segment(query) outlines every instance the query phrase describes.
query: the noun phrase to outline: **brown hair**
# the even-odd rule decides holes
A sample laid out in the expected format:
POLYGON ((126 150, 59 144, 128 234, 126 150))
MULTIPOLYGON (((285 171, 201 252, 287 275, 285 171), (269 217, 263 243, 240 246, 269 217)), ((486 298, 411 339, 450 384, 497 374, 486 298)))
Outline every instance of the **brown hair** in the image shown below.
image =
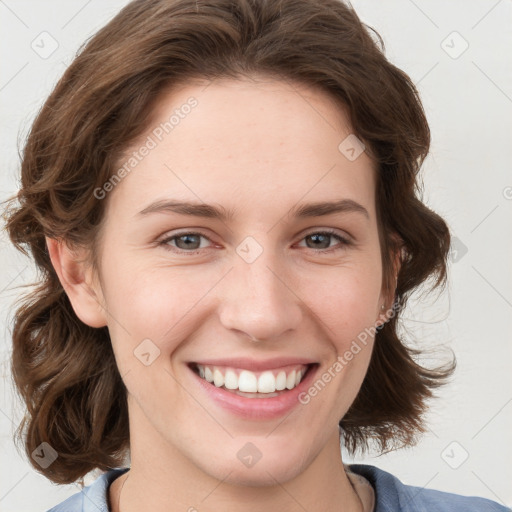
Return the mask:
MULTIPOLYGON (((383 269, 383 285, 392 292, 394 286, 393 251, 401 248, 401 265, 396 284, 395 304, 401 311, 412 291, 432 277, 433 288, 446 285, 446 263, 450 240, 449 229, 441 217, 425 206, 419 198, 418 173, 431 145, 429 127, 415 86, 407 75, 387 60, 380 35, 361 22, 352 8, 336 0, 135 0, 127 5, 82 47, 37 115, 26 141, 21 164, 21 188, 4 213, 10 238, 18 249, 34 258, 41 277, 35 290, 23 297, 14 317, 12 369, 15 384, 29 410, 17 432, 34 467, 56 483, 72 483, 95 468, 106 470, 120 465, 129 447, 126 389, 117 369, 107 328, 91 328, 78 319, 51 263, 44 235, 91 249, 95 269, 96 244, 106 202, 96 199, 94 192, 112 176, 122 152, 147 129, 152 107, 162 91, 196 78, 237 78, 258 74, 317 87, 347 107, 353 132, 364 142, 378 169, 376 198, 383 269), (44 440, 58 452, 58 458, 44 470, 29 455, 44 440)), ((420 353, 404 345, 397 335, 399 312, 378 330, 369 368, 357 398, 340 423, 348 450, 365 449, 372 439, 383 449, 414 444, 417 433, 425 431, 422 418, 427 400, 453 370, 454 362, 442 368, 426 369, 414 360, 420 353)))

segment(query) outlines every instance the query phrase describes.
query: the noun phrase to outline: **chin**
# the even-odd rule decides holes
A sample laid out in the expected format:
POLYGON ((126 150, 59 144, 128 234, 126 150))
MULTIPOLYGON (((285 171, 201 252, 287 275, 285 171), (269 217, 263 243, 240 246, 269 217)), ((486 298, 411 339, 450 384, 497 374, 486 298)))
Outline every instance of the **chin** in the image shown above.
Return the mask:
POLYGON ((270 434, 269 438, 261 437, 237 437, 231 440, 229 444, 221 448, 219 453, 210 453, 196 462, 197 466, 201 467, 203 471, 215 478, 229 484, 250 487, 274 486, 278 483, 284 483, 296 477, 314 460, 315 456, 310 450, 306 449, 303 443, 283 442, 282 438, 276 434, 274 440, 269 439, 274 434, 270 434), (211 461, 218 461, 216 465, 212 466, 211 461))
POLYGON ((258 487, 273 486, 284 483, 298 476, 303 470, 299 460, 281 458, 275 461, 270 460, 264 461, 262 459, 252 467, 246 467, 242 464, 238 463, 234 464, 232 460, 228 461, 221 467, 217 467, 212 474, 210 467, 210 474, 224 483, 236 486, 251 487, 258 487))

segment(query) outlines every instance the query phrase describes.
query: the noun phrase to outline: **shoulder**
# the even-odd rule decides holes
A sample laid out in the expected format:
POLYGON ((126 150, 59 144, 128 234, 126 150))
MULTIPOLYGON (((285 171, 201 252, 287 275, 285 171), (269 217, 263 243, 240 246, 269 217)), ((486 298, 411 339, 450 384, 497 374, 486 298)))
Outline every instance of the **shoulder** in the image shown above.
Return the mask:
POLYGON ((128 468, 115 468, 101 475, 92 483, 46 512, 109 512, 107 494, 109 486, 115 479, 130 469, 128 468))
POLYGON ((414 486, 405 485, 396 477, 389 473, 370 465, 353 464, 348 466, 351 471, 364 477, 372 484, 375 492, 375 512, 430 512, 434 510, 440 512, 510 512, 510 509, 491 500, 478 497, 471 497, 414 486))

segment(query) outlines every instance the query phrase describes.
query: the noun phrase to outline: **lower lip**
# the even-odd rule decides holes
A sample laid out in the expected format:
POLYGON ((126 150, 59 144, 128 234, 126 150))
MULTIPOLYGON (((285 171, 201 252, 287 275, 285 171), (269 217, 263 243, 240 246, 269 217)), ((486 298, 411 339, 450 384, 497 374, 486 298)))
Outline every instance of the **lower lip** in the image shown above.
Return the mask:
POLYGON ((303 392, 307 390, 318 368, 318 364, 314 364, 309 368, 307 373, 298 386, 292 389, 281 393, 280 395, 268 398, 250 398, 241 396, 216 386, 197 375, 194 370, 188 367, 200 387, 207 395, 211 399, 218 405, 242 418, 253 420, 263 419, 266 420, 279 417, 287 413, 300 404, 299 395, 303 392))

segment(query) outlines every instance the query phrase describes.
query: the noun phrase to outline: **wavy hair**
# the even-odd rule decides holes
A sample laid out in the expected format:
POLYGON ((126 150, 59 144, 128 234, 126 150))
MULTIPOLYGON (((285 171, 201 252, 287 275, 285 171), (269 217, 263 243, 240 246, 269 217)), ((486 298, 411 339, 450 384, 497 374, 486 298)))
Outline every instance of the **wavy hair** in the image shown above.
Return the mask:
POLYGON ((111 177, 124 150, 147 130, 152 109, 160 94, 181 83, 196 79, 236 78, 258 75, 305 84, 323 91, 347 109, 353 133, 363 141, 377 169, 376 202, 385 289, 394 292, 395 278, 392 255, 398 250, 402 257, 393 297, 399 310, 377 333, 369 367, 357 397, 340 423, 346 447, 352 452, 376 440, 381 450, 414 444, 418 433, 424 432, 426 402, 453 371, 456 362, 430 370, 417 362, 420 352, 407 346, 398 336, 400 313, 412 291, 431 278, 433 288, 445 286, 450 237, 446 222, 422 202, 418 174, 430 147, 430 131, 418 93, 409 76, 386 60, 382 38, 375 30, 361 22, 352 7, 339 0, 136 0, 127 4, 117 15, 82 46, 36 116, 26 140, 21 159, 21 186, 16 195, 10 198, 4 212, 8 234, 14 246, 35 261, 39 277, 36 288, 20 299, 14 316, 12 370, 15 386, 26 404, 27 412, 17 431, 34 468, 56 483, 72 483, 96 468, 106 470, 120 465, 129 450, 128 412, 125 387, 117 369, 107 327, 93 328, 79 321, 50 261, 45 236, 90 249, 94 266, 98 268, 96 245, 106 203, 96 198, 94 191, 111 177), (43 469, 29 455, 44 441, 56 450, 59 458, 43 469))

